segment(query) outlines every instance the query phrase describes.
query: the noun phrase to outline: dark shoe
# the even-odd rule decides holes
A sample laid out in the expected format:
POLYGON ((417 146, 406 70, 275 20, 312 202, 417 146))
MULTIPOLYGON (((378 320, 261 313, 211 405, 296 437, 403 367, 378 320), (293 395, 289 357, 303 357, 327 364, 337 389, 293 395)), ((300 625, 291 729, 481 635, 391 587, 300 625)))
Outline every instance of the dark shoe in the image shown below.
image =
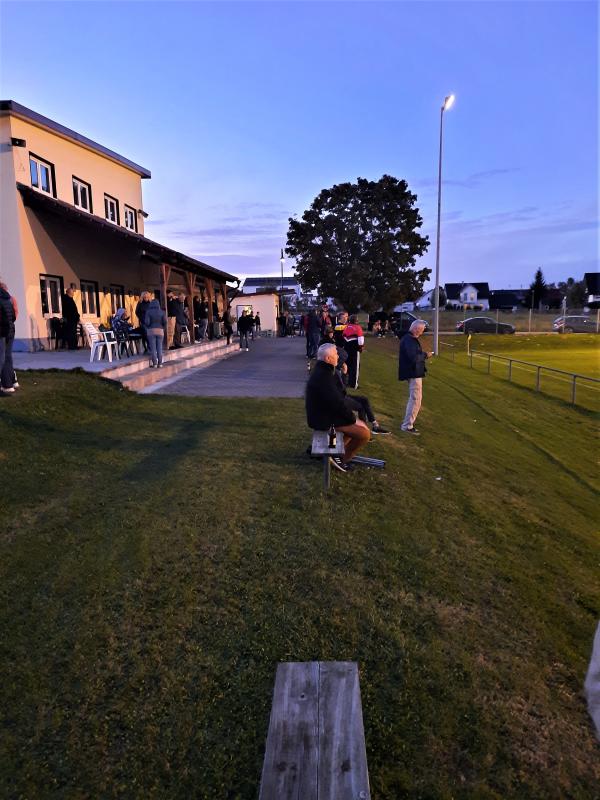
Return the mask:
POLYGON ((337 457, 330 457, 330 462, 331 466, 344 473, 348 472, 348 467, 342 462, 340 458, 336 456, 337 457))
POLYGON ((372 426, 372 433, 375 435, 390 435, 391 431, 388 430, 379 425, 377 426, 372 426))
POLYGON ((402 428, 403 432, 404 432, 418 436, 420 435, 420 432, 414 427, 411 428, 403 429, 402 428))

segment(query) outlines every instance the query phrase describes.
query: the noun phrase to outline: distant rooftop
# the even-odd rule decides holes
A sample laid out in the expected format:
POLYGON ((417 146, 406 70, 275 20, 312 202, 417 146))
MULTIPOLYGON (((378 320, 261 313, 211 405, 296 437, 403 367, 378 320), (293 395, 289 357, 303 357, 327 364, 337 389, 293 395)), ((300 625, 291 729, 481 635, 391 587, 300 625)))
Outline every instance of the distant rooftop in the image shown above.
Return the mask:
MULTIPOLYGON (((256 277, 246 278, 244 281, 244 286, 271 287, 269 286, 279 287, 282 281, 282 277, 271 277, 265 276, 263 277, 256 277)), ((283 284, 289 283, 298 284, 297 278, 293 276, 283 276, 283 284)))
POLYGON ((88 138, 12 100, 0 101, 0 115, 11 114, 26 120, 38 126, 54 132, 86 147, 119 163, 137 173, 143 178, 150 178, 151 174, 149 170, 88 138))

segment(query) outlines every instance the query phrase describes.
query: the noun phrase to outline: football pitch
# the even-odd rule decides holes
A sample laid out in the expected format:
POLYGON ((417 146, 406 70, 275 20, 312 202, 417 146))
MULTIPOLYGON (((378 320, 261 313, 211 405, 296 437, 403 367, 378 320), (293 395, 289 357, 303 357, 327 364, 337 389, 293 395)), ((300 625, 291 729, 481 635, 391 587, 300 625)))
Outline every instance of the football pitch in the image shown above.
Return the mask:
POLYGON ((278 661, 349 660, 359 664, 371 792, 379 800, 410 798, 554 799, 594 797, 600 780, 597 748, 581 691, 600 610, 597 476, 594 443, 595 427, 592 412, 443 357, 430 365, 416 438, 399 432, 407 388, 397 380, 397 340, 366 340, 360 391, 368 395, 382 423, 394 433, 369 443, 366 454, 386 459, 386 468, 333 476, 330 495, 321 492, 322 467, 304 454, 310 437, 301 400, 225 399, 135 395, 99 378, 81 373, 20 373, 21 391, 0 404, 0 484, 4 509, 0 556, 3 696, 2 796, 46 798, 182 798, 256 800, 276 668, 278 661))

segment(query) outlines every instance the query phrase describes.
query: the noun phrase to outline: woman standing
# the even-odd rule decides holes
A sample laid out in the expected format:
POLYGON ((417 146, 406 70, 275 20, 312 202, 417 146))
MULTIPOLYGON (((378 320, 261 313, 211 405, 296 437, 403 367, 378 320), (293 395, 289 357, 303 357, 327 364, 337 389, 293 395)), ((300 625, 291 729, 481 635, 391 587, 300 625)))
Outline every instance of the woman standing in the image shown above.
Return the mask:
POLYGON ((164 310, 160 308, 158 300, 154 299, 149 304, 144 320, 151 357, 152 362, 151 366, 155 368, 161 368, 163 364, 163 342, 167 323, 167 319, 164 310))

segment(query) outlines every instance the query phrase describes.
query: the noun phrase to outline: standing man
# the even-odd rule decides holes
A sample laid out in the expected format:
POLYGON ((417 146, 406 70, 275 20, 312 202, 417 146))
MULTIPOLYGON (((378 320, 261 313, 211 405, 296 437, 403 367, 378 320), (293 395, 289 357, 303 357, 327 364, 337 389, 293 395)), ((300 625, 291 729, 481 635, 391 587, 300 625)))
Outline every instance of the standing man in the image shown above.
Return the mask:
POLYGON ((0 386, 2 394, 11 394, 15 392, 15 375, 13 367, 12 354, 12 350, 15 333, 15 321, 16 317, 15 308, 10 294, 4 283, 0 285, 0 386))
POLYGON ((399 356, 399 380, 409 382, 409 397, 403 422, 400 430, 419 436, 418 430, 413 426, 420 409, 422 400, 422 381, 427 371, 425 364, 426 359, 433 356, 433 352, 424 352, 418 339, 423 333, 427 324, 422 320, 415 320, 411 325, 408 331, 401 340, 399 356))
POLYGON ((68 288, 62 298, 62 314, 64 321, 64 337, 67 343, 69 350, 73 350, 77 349, 77 329, 80 317, 77 306, 73 298, 74 292, 72 288, 68 288))
POLYGON ((348 359, 347 363, 348 371, 348 387, 357 390, 360 370, 360 356, 364 346, 364 333, 362 328, 358 323, 358 317, 355 315, 350 315, 348 324, 343 329, 341 340, 344 348, 348 354, 348 359))
POLYGON ((259 312, 257 310, 257 312, 254 318, 254 325, 257 337, 261 337, 261 321, 259 312))
POLYGON ((199 340, 202 341, 206 338, 208 323, 208 303, 204 300, 203 296, 199 305, 198 314, 199 340))

